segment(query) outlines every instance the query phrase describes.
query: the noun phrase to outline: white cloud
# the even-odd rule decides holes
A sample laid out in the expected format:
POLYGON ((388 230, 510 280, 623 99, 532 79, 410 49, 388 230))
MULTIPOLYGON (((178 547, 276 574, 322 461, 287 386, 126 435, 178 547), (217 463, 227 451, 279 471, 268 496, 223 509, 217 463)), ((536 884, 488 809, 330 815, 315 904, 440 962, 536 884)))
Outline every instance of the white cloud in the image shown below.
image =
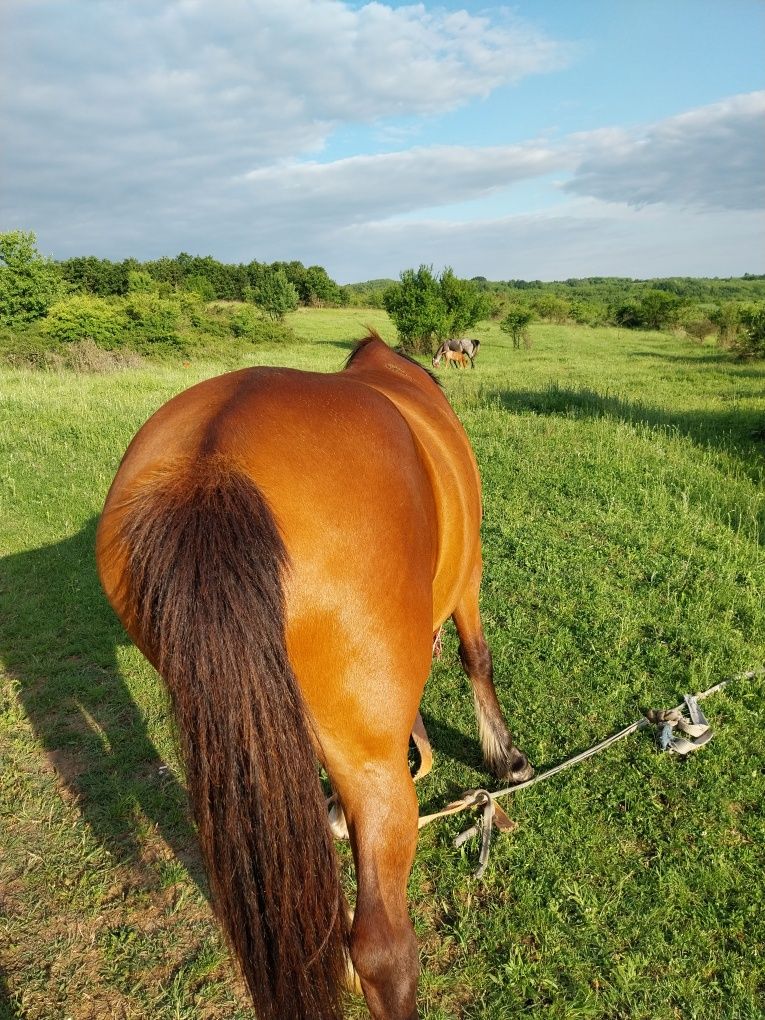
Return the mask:
POLYGON ((101 0, 5 0, 0 129, 8 142, 2 154, 0 228, 37 229, 44 249, 58 256, 90 252, 115 257, 151 257, 183 250, 210 252, 225 260, 293 258, 322 263, 344 280, 394 273, 420 261, 449 264, 468 275, 543 277, 589 273, 728 272, 762 269, 756 238, 762 217, 740 212, 762 208, 765 189, 762 150, 765 92, 736 97, 638 129, 612 128, 556 139, 493 147, 424 146, 321 162, 320 154, 335 130, 357 124, 374 124, 379 132, 400 132, 523 77, 562 67, 571 52, 509 14, 476 15, 417 5, 393 8, 379 2, 357 7, 335 0, 101 0), (449 207, 498 194, 521 181, 542 180, 554 171, 568 202, 553 213, 460 223, 448 222, 449 207))
POLYGON ((312 261, 324 262, 341 280, 361 279, 357 266, 375 266, 375 275, 397 277, 400 269, 421 264, 451 265, 459 276, 485 275, 492 279, 536 279, 549 280, 601 275, 631 276, 638 278, 679 275, 700 276, 724 276, 763 271, 762 239, 765 234, 765 212, 716 210, 701 216, 690 210, 658 205, 642 211, 591 200, 574 201, 565 212, 522 215, 462 223, 434 220, 377 222, 346 227, 317 240, 312 248, 312 261))
POLYGON ((320 151, 337 124, 372 123, 389 118, 443 113, 520 77, 562 65, 564 48, 519 20, 499 20, 414 6, 393 8, 377 2, 355 9, 337 0, 178 0, 156 3, 145 0, 5 0, 6 53, 1 63, 3 106, 0 127, 11 146, 4 156, 4 218, 38 224, 69 218, 74 231, 80 218, 99 208, 107 224, 130 230, 143 203, 147 227, 168 210, 183 215, 183 204, 194 206, 216 194, 225 208, 230 179, 258 167, 320 151))
POLYGON ((707 208, 762 209, 765 205, 765 90, 737 96, 666 119, 637 132, 614 130, 580 138, 583 156, 573 178, 563 188, 571 193, 639 206, 659 202, 707 208))
POLYGON ((281 219, 288 212, 336 223, 387 217, 431 206, 442 206, 491 194, 520 180, 538 177, 571 164, 567 153, 542 144, 527 145, 475 148, 456 146, 429 146, 372 156, 356 156, 328 163, 308 162, 272 166, 252 171, 244 176, 245 188, 250 202, 269 215, 281 219))

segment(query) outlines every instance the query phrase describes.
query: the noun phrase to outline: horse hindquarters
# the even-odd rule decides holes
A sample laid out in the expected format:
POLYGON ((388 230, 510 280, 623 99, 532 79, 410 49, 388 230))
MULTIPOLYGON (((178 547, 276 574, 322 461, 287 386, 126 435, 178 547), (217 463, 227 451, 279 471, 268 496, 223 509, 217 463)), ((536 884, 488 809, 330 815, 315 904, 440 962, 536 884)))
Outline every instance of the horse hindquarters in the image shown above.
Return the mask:
POLYGON ((260 1018, 274 1020, 306 1016, 339 1020, 348 936, 335 858, 301 696, 285 650, 282 574, 286 555, 271 512, 255 483, 218 457, 209 457, 130 488, 130 492, 112 491, 99 530, 97 550, 101 575, 109 597, 132 636, 157 667, 169 688, 184 753, 189 792, 216 909, 243 971, 260 1018), (289 757, 284 757, 284 732, 291 733, 289 757))

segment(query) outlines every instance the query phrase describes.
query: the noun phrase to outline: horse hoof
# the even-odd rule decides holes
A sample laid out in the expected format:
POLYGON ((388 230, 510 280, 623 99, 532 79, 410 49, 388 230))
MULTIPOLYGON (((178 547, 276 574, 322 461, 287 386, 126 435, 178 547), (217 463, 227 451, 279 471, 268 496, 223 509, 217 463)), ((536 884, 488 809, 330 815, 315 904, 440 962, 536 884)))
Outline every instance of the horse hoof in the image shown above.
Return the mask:
POLYGON ((517 758, 514 758, 509 774, 506 778, 513 784, 518 784, 529 781, 535 775, 535 769, 528 760, 525 754, 521 752, 517 752, 517 758))
POLYGON ((525 754, 513 747, 503 761, 492 763, 492 771, 498 780, 507 782, 513 785, 525 782, 533 778, 535 771, 525 754))

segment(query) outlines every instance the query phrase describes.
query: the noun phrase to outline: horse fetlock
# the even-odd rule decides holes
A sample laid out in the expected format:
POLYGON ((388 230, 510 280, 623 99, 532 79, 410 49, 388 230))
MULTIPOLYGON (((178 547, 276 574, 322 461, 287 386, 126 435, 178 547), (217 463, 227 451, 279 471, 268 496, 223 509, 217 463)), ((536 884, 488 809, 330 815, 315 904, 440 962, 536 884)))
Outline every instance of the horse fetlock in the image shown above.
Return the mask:
POLYGON ((484 759, 488 768, 496 778, 514 783, 525 782, 534 775, 534 770, 526 755, 514 745, 512 737, 503 720, 489 717, 479 711, 478 715, 480 736, 484 759))

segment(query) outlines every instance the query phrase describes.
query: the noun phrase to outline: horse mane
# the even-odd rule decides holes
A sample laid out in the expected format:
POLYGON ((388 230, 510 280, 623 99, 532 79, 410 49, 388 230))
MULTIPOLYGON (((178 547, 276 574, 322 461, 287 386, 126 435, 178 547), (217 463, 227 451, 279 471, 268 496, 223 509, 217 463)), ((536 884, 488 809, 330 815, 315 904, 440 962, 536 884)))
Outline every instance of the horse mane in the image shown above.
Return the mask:
MULTIPOLYGON (((377 340, 386 343, 378 332, 372 327, 368 327, 368 335, 356 342, 351 352, 348 356, 342 368, 347 369, 353 363, 356 358, 372 341, 377 340)), ((396 348, 388 348, 399 357, 425 372, 438 387, 443 389, 442 383, 436 375, 414 358, 404 352, 400 346, 396 348)))

